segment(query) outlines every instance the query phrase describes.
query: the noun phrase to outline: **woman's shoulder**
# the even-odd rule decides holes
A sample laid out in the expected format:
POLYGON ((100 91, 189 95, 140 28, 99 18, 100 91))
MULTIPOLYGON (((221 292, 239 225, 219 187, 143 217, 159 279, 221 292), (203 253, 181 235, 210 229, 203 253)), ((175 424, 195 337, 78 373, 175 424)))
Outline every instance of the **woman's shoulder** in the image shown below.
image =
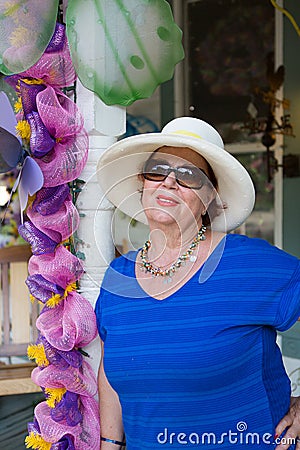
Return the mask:
POLYGON ((241 247, 245 248, 254 249, 267 252, 275 252, 285 254, 291 256, 293 256, 276 246, 270 243, 264 239, 255 237, 251 237, 241 234, 230 233, 226 237, 228 243, 233 247, 241 247))
POLYGON ((135 263, 136 259, 137 251, 131 251, 118 257, 111 261, 106 270, 101 286, 102 290, 107 290, 111 291, 113 286, 117 294, 122 291, 123 291, 125 284, 128 288, 128 282, 131 286, 135 280, 135 263))
POLYGON ((107 269, 112 268, 116 271, 123 273, 125 271, 131 271, 133 266, 135 263, 137 255, 137 251, 130 251, 126 253, 119 256, 112 260, 107 269))
POLYGON ((293 265, 297 266, 300 262, 300 260, 295 256, 285 251, 263 239, 259 238, 251 237, 244 235, 236 234, 232 233, 232 234, 227 235, 227 247, 232 251, 236 252, 241 255, 254 255, 256 259, 265 258, 270 261, 283 263, 284 261, 289 265, 293 265))

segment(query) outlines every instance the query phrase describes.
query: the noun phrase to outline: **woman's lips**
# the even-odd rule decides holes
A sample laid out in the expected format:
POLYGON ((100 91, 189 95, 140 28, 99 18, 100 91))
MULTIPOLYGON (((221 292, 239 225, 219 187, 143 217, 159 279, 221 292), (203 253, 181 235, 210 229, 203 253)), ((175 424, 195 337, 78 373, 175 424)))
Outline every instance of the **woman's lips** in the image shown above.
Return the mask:
POLYGON ((174 206, 178 205, 179 202, 177 201, 173 198, 168 196, 163 195, 159 194, 161 195, 158 195, 156 199, 157 199, 157 203, 161 206, 174 206))

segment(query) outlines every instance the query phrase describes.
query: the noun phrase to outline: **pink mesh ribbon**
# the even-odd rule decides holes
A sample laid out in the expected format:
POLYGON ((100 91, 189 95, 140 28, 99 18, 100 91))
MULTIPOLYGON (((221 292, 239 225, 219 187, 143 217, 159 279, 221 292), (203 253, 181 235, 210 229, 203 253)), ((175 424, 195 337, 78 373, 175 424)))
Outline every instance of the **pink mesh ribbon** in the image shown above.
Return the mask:
POLYGON ((68 391, 84 396, 93 397, 97 392, 97 383, 95 375, 89 364, 88 365, 84 360, 81 367, 77 369, 71 366, 64 370, 62 370, 56 366, 48 366, 42 369, 38 367, 34 368, 32 372, 31 377, 34 383, 44 388, 57 389, 65 388, 68 391))
POLYGON ((38 426, 37 428, 45 442, 56 443, 66 436, 71 437, 74 441, 74 446, 76 450, 99 450, 100 446, 99 412, 97 401, 90 397, 80 396, 80 409, 83 419, 81 423, 74 427, 68 426, 65 422, 59 423, 55 422, 51 416, 51 410, 45 402, 38 404, 35 409, 35 415, 38 426))
POLYGON ((77 107, 68 97, 63 94, 58 93, 50 86, 37 95, 37 106, 38 112, 43 123, 49 132, 56 140, 54 147, 46 156, 37 161, 44 175, 45 180, 44 187, 52 187, 72 181, 80 175, 86 163, 88 154, 88 137, 86 132, 83 128, 83 119, 77 107))
POLYGON ((70 284, 75 282, 80 278, 84 271, 81 263, 79 259, 64 247, 60 245, 57 248, 54 254, 45 254, 38 256, 32 256, 29 261, 28 267, 29 275, 40 274, 49 281, 55 283, 64 289, 70 284))
POLYGON ((30 205, 27 209, 27 216, 36 227, 53 240, 57 242, 62 242, 68 239, 77 229, 79 225, 79 214, 71 199, 70 195, 55 213, 45 216, 42 215, 37 212, 30 205))
POLYGON ((83 127, 83 118, 76 104, 64 94, 55 90, 50 85, 46 89, 38 93, 36 99, 37 109, 42 120, 51 135, 57 139, 63 140, 67 137, 73 136, 81 131, 83 127))
POLYGON ((42 311, 36 322, 36 326, 51 345, 60 350, 69 351, 74 347, 81 348, 89 344, 97 336, 97 329, 95 315, 91 304, 76 292, 70 292, 67 297, 54 308, 49 308, 45 307, 42 311))
POLYGON ((75 136, 64 139, 63 143, 57 143, 54 147, 46 156, 41 159, 37 160, 45 178, 44 187, 52 187, 69 182, 76 178, 78 178, 83 169, 87 161, 88 139, 87 133, 83 130, 75 136))

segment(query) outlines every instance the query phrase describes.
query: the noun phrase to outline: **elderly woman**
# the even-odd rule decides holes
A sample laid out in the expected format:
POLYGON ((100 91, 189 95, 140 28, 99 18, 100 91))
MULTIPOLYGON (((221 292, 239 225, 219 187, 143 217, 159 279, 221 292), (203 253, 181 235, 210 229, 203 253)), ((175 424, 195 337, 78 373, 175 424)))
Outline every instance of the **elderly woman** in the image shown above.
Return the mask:
POLYGON ((123 255, 112 262, 105 275, 95 310, 102 343, 102 359, 99 371, 100 413, 101 421, 101 450, 118 449, 125 445, 128 450, 180 449, 186 447, 241 449, 250 446, 254 448, 296 448, 297 419, 293 419, 293 410, 288 414, 290 403, 290 384, 276 340, 276 330, 284 331, 293 325, 300 315, 300 260, 261 240, 228 233, 241 225, 251 213, 254 203, 254 188, 248 173, 237 160, 224 150, 222 139, 214 128, 201 120, 185 117, 171 121, 160 133, 133 136, 116 143, 105 152, 99 161, 99 181, 107 198, 125 213, 149 225, 150 237, 141 249, 123 255))

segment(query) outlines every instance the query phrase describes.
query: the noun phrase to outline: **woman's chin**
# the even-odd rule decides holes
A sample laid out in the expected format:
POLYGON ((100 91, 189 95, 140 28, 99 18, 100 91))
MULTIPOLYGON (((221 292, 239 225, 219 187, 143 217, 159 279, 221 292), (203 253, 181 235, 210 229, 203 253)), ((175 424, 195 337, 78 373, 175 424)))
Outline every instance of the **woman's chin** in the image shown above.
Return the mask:
POLYGON ((176 215, 173 211, 173 213, 173 215, 171 211, 158 210, 160 211, 152 211, 147 214, 147 211, 146 214, 148 220, 148 224, 153 223, 164 225, 169 225, 174 224, 178 222, 178 216, 176 219, 176 215))

